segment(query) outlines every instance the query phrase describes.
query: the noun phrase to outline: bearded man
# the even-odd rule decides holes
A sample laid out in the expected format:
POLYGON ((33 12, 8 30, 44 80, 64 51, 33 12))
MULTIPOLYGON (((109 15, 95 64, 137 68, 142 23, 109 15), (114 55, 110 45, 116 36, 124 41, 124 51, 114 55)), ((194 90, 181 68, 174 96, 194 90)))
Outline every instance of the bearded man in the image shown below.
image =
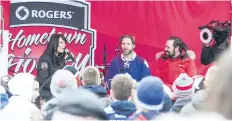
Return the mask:
POLYGON ((181 39, 177 37, 172 36, 167 40, 166 44, 166 48, 165 46, 164 52, 158 53, 156 55, 157 59, 156 66, 155 75, 161 78, 166 85, 171 89, 172 85, 175 80, 181 73, 185 73, 189 76, 191 77, 197 75, 197 71, 196 66, 194 61, 195 57, 195 55, 193 51, 189 51, 187 46, 181 39))
POLYGON ((120 41, 122 52, 123 53, 119 56, 116 56, 112 61, 109 66, 108 69, 105 80, 107 88, 110 89, 111 89, 110 85, 111 83, 111 79, 116 75, 122 73, 126 73, 130 75, 134 80, 139 81, 144 77, 151 75, 151 74, 147 61, 143 58, 138 55, 134 52, 135 44, 135 37, 131 35, 127 34, 121 36, 120 41))

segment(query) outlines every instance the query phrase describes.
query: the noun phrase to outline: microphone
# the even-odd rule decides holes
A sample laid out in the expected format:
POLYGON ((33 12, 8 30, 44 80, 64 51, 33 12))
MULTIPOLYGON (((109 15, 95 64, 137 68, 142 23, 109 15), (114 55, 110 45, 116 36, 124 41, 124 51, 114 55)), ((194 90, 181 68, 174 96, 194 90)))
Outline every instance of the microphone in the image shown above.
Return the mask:
POLYGON ((120 73, 124 73, 124 69, 122 67, 120 70, 120 73))
POLYGON ((68 49, 65 49, 65 52, 72 61, 73 62, 75 63, 75 59, 74 58, 68 49))

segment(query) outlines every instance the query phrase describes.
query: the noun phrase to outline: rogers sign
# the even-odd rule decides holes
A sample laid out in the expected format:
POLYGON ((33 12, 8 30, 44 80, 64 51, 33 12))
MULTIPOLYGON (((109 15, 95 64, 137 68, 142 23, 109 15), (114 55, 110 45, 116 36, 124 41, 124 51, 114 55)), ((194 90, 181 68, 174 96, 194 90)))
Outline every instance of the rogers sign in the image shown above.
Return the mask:
POLYGON ((70 11, 55 11, 47 10, 49 11, 39 10, 33 10, 29 11, 25 6, 21 6, 17 8, 15 12, 16 17, 20 20, 25 20, 30 16, 32 18, 51 18, 56 19, 54 18, 59 19, 72 19, 72 14, 74 14, 74 12, 70 11), (23 11, 26 14, 21 15, 19 14, 23 11))
POLYGON ((50 2, 25 1, 21 2, 16 2, 12 1, 10 7, 10 29, 9 54, 8 56, 9 60, 9 73, 12 74, 13 72, 17 73, 19 72, 36 73, 36 69, 37 63, 39 57, 45 49, 49 40, 51 35, 55 33, 62 33, 66 37, 67 41, 67 47, 74 56, 76 63, 70 63, 75 66, 80 70, 89 65, 94 65, 94 53, 96 46, 96 31, 90 27, 90 3, 81 1, 50 2), (27 57, 22 59, 15 58, 16 56, 20 56, 27 57))

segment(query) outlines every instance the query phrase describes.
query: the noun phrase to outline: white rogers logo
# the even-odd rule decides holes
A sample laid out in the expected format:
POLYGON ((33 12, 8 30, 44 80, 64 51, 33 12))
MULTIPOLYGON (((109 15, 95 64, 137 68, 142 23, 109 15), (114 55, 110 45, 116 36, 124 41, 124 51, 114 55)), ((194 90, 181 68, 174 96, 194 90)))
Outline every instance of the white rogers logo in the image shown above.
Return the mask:
MULTIPOLYGON (((17 8, 15 13, 16 17, 20 20, 24 20, 28 18, 29 14, 29 10, 25 7, 23 6, 21 6, 17 8), (21 11, 24 11, 25 13, 23 16, 21 15, 20 14, 21 11)), ((22 14, 22 13, 21 12, 21 14, 22 14)))
POLYGON ((44 19, 48 18, 57 19, 72 19, 74 12, 70 11, 57 11, 47 10, 49 11, 41 10, 33 10, 29 11, 26 7, 22 6, 21 6, 17 8, 15 13, 16 17, 20 20, 26 20, 29 16, 33 18, 37 18, 44 19), (22 11, 24 11, 24 16, 22 12, 22 11))
POLYGON ((56 11, 48 10, 50 11, 38 10, 34 10, 30 11, 32 12, 32 18, 55 18, 66 19, 70 19, 72 18, 72 14, 75 12, 69 11, 56 11))

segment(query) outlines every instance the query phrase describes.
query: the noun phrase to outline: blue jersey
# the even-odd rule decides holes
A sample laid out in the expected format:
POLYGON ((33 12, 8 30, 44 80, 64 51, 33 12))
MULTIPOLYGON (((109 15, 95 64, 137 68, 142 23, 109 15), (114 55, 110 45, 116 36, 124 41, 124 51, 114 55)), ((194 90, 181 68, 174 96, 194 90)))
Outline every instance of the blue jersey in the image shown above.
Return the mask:
POLYGON ((112 88, 110 87, 111 79, 116 75, 122 73, 126 73, 130 74, 132 78, 136 80, 138 82, 144 77, 145 77, 152 74, 151 73, 148 65, 146 61, 146 60, 135 54, 134 54, 130 61, 126 61, 123 59, 123 55, 115 57, 112 61, 108 69, 105 80, 106 81, 106 85, 108 89, 112 88))

